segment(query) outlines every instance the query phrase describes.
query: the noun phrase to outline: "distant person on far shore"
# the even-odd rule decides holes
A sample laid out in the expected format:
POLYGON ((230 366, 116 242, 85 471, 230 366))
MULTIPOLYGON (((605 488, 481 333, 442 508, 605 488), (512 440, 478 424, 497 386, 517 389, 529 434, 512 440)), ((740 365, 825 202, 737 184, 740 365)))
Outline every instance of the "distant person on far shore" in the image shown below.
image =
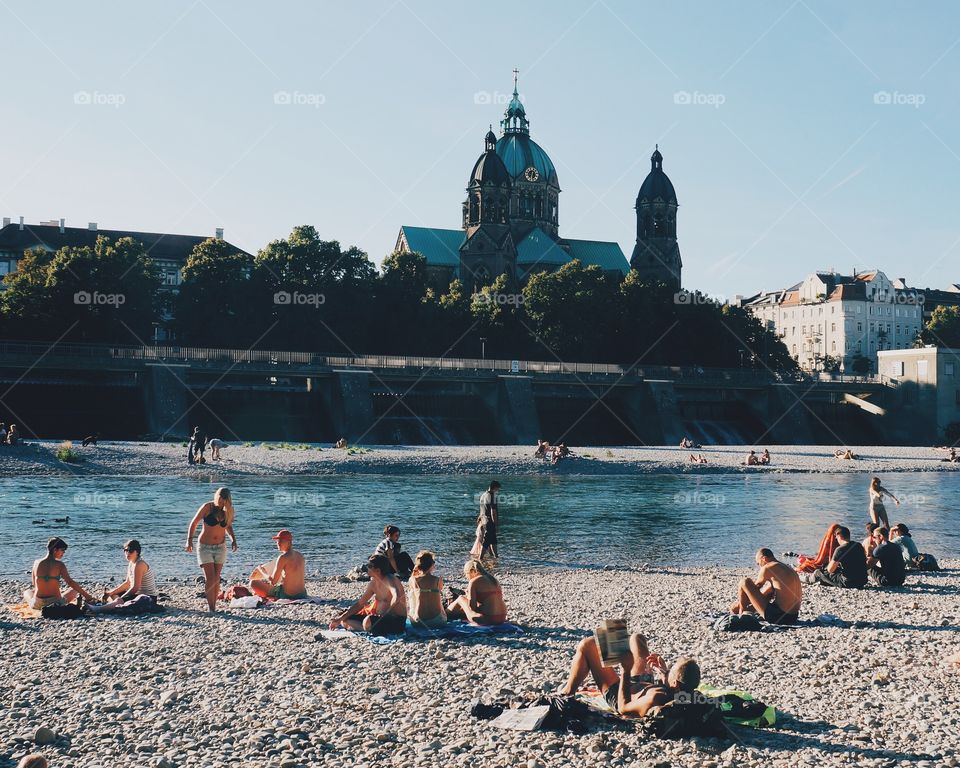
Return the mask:
POLYGON ((755 450, 750 450, 749 454, 746 457, 742 465, 749 466, 755 466, 759 464, 759 460, 756 454, 755 450))
POLYGON ((15 424, 11 424, 6 438, 7 445, 12 446, 18 446, 21 442, 20 432, 15 424))
POLYGON ((91 445, 96 446, 100 437, 100 433, 98 432, 83 438, 82 443, 82 447, 87 447, 91 445))
POLYGON ((503 598, 502 587, 496 578, 476 558, 465 562, 464 573, 468 580, 466 593, 457 597, 447 605, 447 614, 449 619, 462 619, 472 624, 485 626, 500 624, 506 621, 507 609, 503 598))
POLYGON ((842 460, 855 460, 859 457, 853 453, 849 448, 844 449, 836 449, 834 454, 835 459, 842 460))
POLYGON ((771 458, 770 453, 768 449, 764 449, 763 453, 761 455, 758 460, 758 464, 766 466, 770 464, 771 458))
POLYGON ((797 622, 802 601, 802 585, 798 573, 791 567, 777 560, 769 548, 762 548, 757 551, 755 559, 760 569, 756 579, 744 578, 740 583, 738 599, 730 608, 731 613, 738 614, 755 611, 766 621, 772 624, 791 625, 797 622))
POLYGON ((692 454, 689 455, 689 462, 697 464, 707 464, 708 462, 701 452, 700 454, 696 455, 692 454))
POLYGON ((380 555, 374 555, 368 560, 367 571, 372 579, 361 597, 354 603, 330 622, 330 629, 344 628, 357 631, 364 630, 374 635, 383 636, 401 634, 405 632, 407 612, 406 597, 402 582, 390 570, 386 558, 380 555), (372 599, 372 612, 364 613, 372 599))
POLYGON ((870 520, 878 525, 882 525, 886 528, 890 528, 890 521, 887 517, 887 511, 883 504, 883 497, 888 496, 893 499, 897 506, 900 507, 900 500, 880 484, 880 477, 875 477, 870 482, 870 520))
POLYGON ((960 457, 957 453, 955 448, 952 447, 947 458, 940 460, 944 462, 949 462, 956 463, 960 462, 960 457))
POLYGON ((61 537, 53 537, 47 543, 47 556, 35 561, 32 570, 32 586, 23 593, 24 599, 32 609, 39 610, 47 606, 62 606, 77 599, 78 595, 89 603, 95 602, 93 596, 70 577, 67 567, 62 561, 68 546, 61 537), (60 584, 61 580, 71 588, 66 594, 62 594, 60 584))
POLYGON ((0 422, 0 445, 6 444, 6 440, 8 433, 7 426, 5 422, 0 422))
POLYGON ((199 437, 200 430, 199 426, 195 426, 189 438, 187 447, 188 449, 187 455, 188 463, 191 465, 195 463, 195 445, 199 437))
POLYGON ((156 605, 159 595, 153 570, 142 557, 142 548, 138 540, 132 539, 124 544, 123 550, 127 563, 127 572, 125 580, 116 588, 104 592, 101 606, 88 606, 92 613, 105 613, 135 605, 156 605))
POLYGON ((214 461, 221 461, 221 456, 220 452, 227 444, 222 440, 218 438, 213 438, 208 441, 207 446, 211 451, 211 459, 214 461))
POLYGON ((194 552, 193 536, 198 525, 202 523, 201 531, 196 547, 197 560, 203 572, 205 581, 205 593, 210 613, 216 612, 216 603, 219 592, 221 573, 227 558, 226 536, 230 536, 234 553, 239 548, 233 526, 235 514, 231 493, 228 488, 222 487, 215 492, 213 501, 202 504, 188 526, 186 545, 186 552, 194 552))
POLYGON ((551 448, 548 442, 542 439, 538 439, 537 444, 537 448, 534 455, 535 458, 545 458, 547 451, 551 448))
POLYGON ((442 596, 443 579, 433 574, 436 561, 434 553, 424 549, 415 556, 413 571, 408 583, 409 591, 409 618, 411 623, 420 627, 430 629, 442 627, 448 623, 442 596))
POLYGON ((858 542, 851 541, 850 529, 845 526, 838 526, 835 530, 836 547, 826 568, 817 569, 813 574, 815 581, 825 585, 846 588, 861 588, 867 584, 867 575, 866 554, 862 545, 858 542))
POLYGON ((487 491, 480 495, 475 543, 471 551, 471 556, 481 560, 488 556, 496 559, 498 555, 499 493, 501 488, 499 481, 494 480, 489 485, 487 491))
POLYGON ((874 548, 867 559, 868 572, 872 581, 878 586, 893 586, 898 587, 904 584, 906 574, 903 550, 898 544, 889 541, 887 527, 879 526, 874 533, 874 548))
POLYGON ((295 600, 308 598, 305 582, 305 560, 302 554, 292 548, 293 538, 292 532, 284 528, 272 537, 280 554, 272 564, 268 563, 256 568, 249 583, 249 589, 262 598, 295 600))
POLYGON ((346 439, 341 437, 335 444, 335 449, 344 449, 348 448, 346 439))

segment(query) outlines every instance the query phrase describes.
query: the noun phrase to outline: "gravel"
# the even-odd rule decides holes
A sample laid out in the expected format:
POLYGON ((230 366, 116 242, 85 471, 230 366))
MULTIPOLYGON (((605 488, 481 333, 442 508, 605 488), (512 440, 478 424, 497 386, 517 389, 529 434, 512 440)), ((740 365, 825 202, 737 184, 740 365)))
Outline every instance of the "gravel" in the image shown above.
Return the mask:
MULTIPOLYGON (((336 609, 354 598, 363 586, 327 579, 310 582, 310 591, 330 602, 206 615, 193 587, 167 586, 169 610, 163 616, 138 618, 105 617, 69 622, 22 620, 9 613, 0 619, 0 765, 34 751, 44 752, 56 768, 134 766, 169 768, 236 766, 419 766, 558 767, 577 766, 891 766, 956 766, 960 742, 960 668, 948 659, 960 650, 958 572, 911 574, 904 589, 847 591, 808 586, 802 617, 832 612, 860 627, 804 627, 772 633, 718 635, 699 615, 729 604, 743 570, 649 568, 632 570, 509 571, 501 575, 512 619, 528 627, 525 635, 376 645, 358 639, 314 640, 336 609), (633 730, 602 729, 583 735, 502 732, 468 715, 475 697, 494 698, 506 690, 530 696, 563 683, 577 641, 601 619, 620 616, 648 635, 652 649, 670 659, 689 653, 700 661, 706 683, 746 689, 781 712, 776 730, 735 729, 728 740, 645 741, 633 730)), ((0 582, 0 598, 14 603, 23 585, 0 582)))

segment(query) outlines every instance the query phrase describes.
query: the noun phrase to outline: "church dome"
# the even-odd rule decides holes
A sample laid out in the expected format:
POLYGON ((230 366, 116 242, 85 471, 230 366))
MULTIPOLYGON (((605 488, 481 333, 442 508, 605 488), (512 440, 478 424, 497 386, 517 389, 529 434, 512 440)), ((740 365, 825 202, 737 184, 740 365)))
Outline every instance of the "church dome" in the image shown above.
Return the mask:
POLYGON ((496 152, 502 161, 511 179, 532 182, 543 181, 559 188, 557 172, 550 158, 542 148, 525 133, 507 133, 497 141, 496 152), (527 168, 534 168, 536 173, 528 173, 527 168))
POLYGON ((469 184, 491 184, 498 185, 505 184, 509 185, 511 178, 506 167, 496 151, 496 138, 492 132, 487 134, 485 142, 486 150, 476 162, 470 176, 469 184))
POLYGON ((672 183, 662 169, 663 158, 657 147, 651 158, 651 170, 641 185, 636 201, 638 205, 642 203, 648 203, 656 201, 678 205, 676 194, 672 183))

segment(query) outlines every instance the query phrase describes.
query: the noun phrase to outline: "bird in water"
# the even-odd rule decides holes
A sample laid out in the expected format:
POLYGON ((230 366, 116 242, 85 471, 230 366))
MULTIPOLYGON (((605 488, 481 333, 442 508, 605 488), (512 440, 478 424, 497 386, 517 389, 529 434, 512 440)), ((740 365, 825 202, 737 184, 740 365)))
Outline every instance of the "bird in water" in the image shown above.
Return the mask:
POLYGON ((63 518, 56 518, 55 517, 54 522, 59 523, 69 524, 69 520, 70 520, 69 516, 67 516, 63 518))
POLYGON ((41 525, 45 524, 45 520, 41 519, 42 520, 34 520, 33 519, 32 524, 37 525, 41 525))

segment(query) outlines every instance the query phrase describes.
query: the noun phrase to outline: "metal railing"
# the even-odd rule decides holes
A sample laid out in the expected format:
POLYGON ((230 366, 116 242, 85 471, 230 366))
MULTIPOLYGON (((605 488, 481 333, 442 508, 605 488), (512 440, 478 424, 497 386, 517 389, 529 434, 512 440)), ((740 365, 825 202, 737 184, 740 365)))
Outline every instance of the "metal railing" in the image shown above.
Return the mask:
MULTIPOLYGON (((52 344, 40 342, 0 341, 0 358, 20 357, 36 361, 82 361, 123 360, 166 363, 220 363, 239 366, 248 362, 280 366, 304 366, 337 368, 484 371, 506 374, 596 374, 682 381, 742 383, 811 383, 815 380, 805 374, 783 377, 765 370, 648 365, 625 368, 617 364, 574 362, 380 355, 349 356, 290 351, 193 347, 167 345, 149 346, 115 346, 75 343, 52 344)), ((844 380, 878 384, 881 377, 866 376, 848 377, 844 380)))

